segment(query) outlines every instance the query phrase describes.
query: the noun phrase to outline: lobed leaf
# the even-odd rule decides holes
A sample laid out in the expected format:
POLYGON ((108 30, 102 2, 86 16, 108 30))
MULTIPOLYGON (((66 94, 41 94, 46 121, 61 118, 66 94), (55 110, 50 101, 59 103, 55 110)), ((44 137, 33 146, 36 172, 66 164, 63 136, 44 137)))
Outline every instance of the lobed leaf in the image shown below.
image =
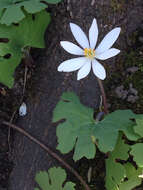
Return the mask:
MULTIPOLYGON (((51 168, 47 171, 49 172, 42 171, 37 174, 36 175, 36 181, 38 184, 41 190, 57 190, 55 189, 62 190, 74 190, 75 188, 74 189, 75 184, 71 182, 66 182, 66 183, 65 185, 66 175, 65 170, 59 167, 58 168, 54 167, 55 168, 51 168), (63 183, 65 184, 63 188, 63 183)), ((40 190, 37 188, 35 188, 35 190, 40 190)))
POLYGON ((118 140, 118 141, 115 147, 114 151, 113 151, 109 154, 109 158, 106 161, 106 186, 107 190, 111 190, 112 188, 111 189, 112 185, 114 188, 112 189, 117 190, 118 190, 118 186, 124 178, 126 176, 126 172, 124 166, 120 163, 114 160, 117 160, 115 159, 127 160, 129 156, 128 153, 129 149, 130 149, 129 145, 125 144, 123 140, 122 141, 122 136, 120 133, 118 140))
POLYGON ((53 120, 54 122, 58 121, 62 119, 66 119, 66 121, 58 126, 57 129, 57 135, 59 144, 57 148, 58 149, 63 153, 67 153, 73 149, 74 148, 75 148, 74 155, 73 157, 75 161, 85 156, 85 157, 90 158, 94 158, 96 150, 96 148, 91 139, 94 121, 93 118, 93 110, 84 106, 80 103, 79 98, 73 93, 69 92, 67 93, 63 93, 61 100, 57 105, 54 111, 54 115, 53 120))
POLYGON ((0 82, 6 85, 10 88, 13 86, 14 80, 13 76, 16 68, 20 63, 23 55, 23 52, 24 48, 31 47, 43 48, 44 46, 44 33, 50 21, 50 15, 45 11, 43 11, 35 15, 35 19, 33 19, 31 15, 29 15, 17 26, 14 25, 10 26, 0 25, 0 38, 4 38, 8 41, 7 43, 1 42, 0 43, 0 82), (9 55, 9 58, 6 58, 6 55, 9 55))
POLYGON ((118 138, 119 131, 121 131, 126 135, 129 140, 135 141, 140 138, 140 136, 134 132, 134 128, 132 127, 136 124, 131 119, 135 118, 137 116, 130 110, 118 110, 109 114, 101 121, 96 124, 94 130, 94 135, 95 137, 98 141, 98 145, 99 149, 103 152, 113 151, 118 138))
POLYGON ((142 181, 140 177, 139 179, 139 175, 141 175, 143 171, 142 168, 140 168, 136 169, 131 163, 128 163, 124 165, 124 167, 126 171, 126 178, 129 180, 125 180, 119 184, 119 190, 130 190, 141 184, 142 181))
POLYGON ((75 161, 81 159, 79 158, 85 157, 89 159, 94 157, 96 152, 96 148, 95 143, 101 151, 104 152, 113 151, 117 142, 118 136, 121 130, 127 137, 130 141, 135 141, 142 137, 135 133, 134 128, 136 124, 132 119, 135 119, 137 116, 130 110, 118 110, 109 114, 101 121, 97 123, 93 120, 93 116, 94 110, 90 108, 88 108, 81 104, 79 99, 74 93, 68 92, 62 95, 61 99, 57 105, 54 111, 53 117, 53 121, 56 122, 65 118, 65 122, 59 124, 57 128, 58 145, 57 148, 59 150, 63 153, 69 153, 74 147, 74 153, 73 157, 75 161))
POLYGON ((141 180, 139 177, 143 170, 141 168, 135 169, 133 165, 127 162, 128 163, 122 164, 123 163, 128 159, 129 155, 130 145, 125 144, 122 138, 122 135, 120 135, 118 139, 118 142, 114 150, 114 151, 109 154, 109 158, 106 161, 106 185, 105 183, 107 190, 115 189, 113 190, 130 190, 141 184, 141 180))
POLYGON ((23 19, 24 19, 26 15, 25 12, 32 14, 39 12, 45 9, 48 6, 44 3, 47 3, 54 4, 59 2, 62 0, 42 0, 44 1, 38 0, 20 0, 22 1, 17 0, 11 1, 13 0, 1 0, 0 3, 0 23, 2 24, 11 25, 13 23, 17 23, 23 19))

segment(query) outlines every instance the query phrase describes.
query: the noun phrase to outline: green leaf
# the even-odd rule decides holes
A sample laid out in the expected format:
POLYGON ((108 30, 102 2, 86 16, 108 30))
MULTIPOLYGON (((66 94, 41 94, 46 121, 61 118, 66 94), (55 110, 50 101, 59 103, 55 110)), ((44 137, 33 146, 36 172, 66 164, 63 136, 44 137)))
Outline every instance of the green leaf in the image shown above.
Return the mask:
POLYGON ((74 160, 78 160, 83 157, 89 158, 94 158, 96 151, 95 143, 98 147, 102 152, 113 151, 117 142, 118 137, 120 130, 126 135, 129 140, 135 141, 141 137, 135 133, 133 127, 137 124, 131 119, 136 118, 136 114, 129 110, 118 110, 109 114, 101 121, 97 123, 93 120, 93 116, 94 110, 86 107, 81 104, 78 97, 73 93, 69 92, 63 94, 60 101, 57 105, 54 111, 53 118, 54 123, 55 122, 65 118, 65 122, 59 124, 57 128, 58 145, 57 149, 63 153, 67 153, 74 148, 74 157, 73 155, 74 160))
POLYGON ((73 158, 75 161, 80 159, 84 156, 89 159, 94 158, 96 153, 96 147, 92 141, 92 137, 91 139, 93 133, 92 132, 92 127, 89 125, 85 126, 82 126, 79 130, 77 134, 78 134, 78 139, 76 143, 74 154, 73 158), (86 150, 86 154, 85 152, 86 150))
POLYGON ((139 114, 138 116, 137 114, 136 123, 138 125, 134 126, 134 131, 139 135, 142 137, 143 137, 143 115, 139 114))
POLYGON ((140 177, 139 179, 139 175, 141 175, 143 171, 141 168, 135 169, 135 167, 130 163, 128 163, 124 165, 126 172, 126 176, 128 180, 125 180, 119 184, 119 190, 130 190, 141 184, 142 181, 140 177))
POLYGON ((18 5, 25 7, 24 8, 27 12, 32 14, 35 13, 39 12, 47 7, 46 5, 42 3, 38 0, 31 0, 27 1, 24 1, 18 5))
POLYGON ((130 153, 132 156, 133 154, 133 158, 136 163, 139 167, 143 167, 143 143, 138 143, 136 144, 131 146, 132 149, 130 153))
POLYGON ((127 137, 130 140, 135 141, 141 137, 135 133, 133 127, 135 124, 136 123, 131 120, 129 120, 136 117, 136 115, 130 110, 118 110, 116 111, 109 114, 101 121, 96 124, 94 130, 94 135, 95 137, 98 141, 98 146, 101 151, 107 153, 105 152, 111 151, 113 150, 117 141, 118 136, 119 132, 120 131, 124 132, 124 133, 127 137))
POLYGON ((46 2, 51 4, 55 4, 61 2, 63 0, 43 0, 46 2))
POLYGON ((44 33, 46 28, 50 21, 50 15, 45 11, 44 11, 35 15, 35 19, 33 20, 31 15, 29 15, 17 26, 14 25, 10 26, 0 25, 0 38, 4 38, 8 39, 8 43, 0 43, 0 82, 6 85, 10 88, 13 86, 14 79, 13 78, 14 72, 16 68, 20 63, 23 55, 23 49, 27 47, 32 47, 43 48, 44 46, 44 33), (5 59, 5 55, 10 55, 10 57, 5 59))
POLYGON ((115 190, 116 189, 118 190, 118 184, 122 182, 121 181, 125 178, 126 174, 126 173, 125 169, 123 165, 119 163, 116 163, 114 159, 113 161, 110 157, 106 162, 106 182, 105 187, 106 185, 107 190, 111 190, 112 184, 115 190))
POLYGON ((45 9, 48 6, 43 2, 54 4, 59 2, 62 0, 43 0, 45 1, 37 0, 25 0, 19 1, 5 0, 1 0, 0 3, 0 23, 3 24, 9 25, 13 23, 17 23, 22 20, 26 16, 25 11, 26 11, 31 14, 39 12, 45 9), (23 7, 24 9, 24 10, 22 9, 23 7))
POLYGON ((107 190, 112 190, 110 189, 117 190, 130 190, 141 184, 141 180, 139 177, 139 175, 141 175, 143 171, 142 168, 135 169, 133 165, 131 163, 121 164, 119 160, 125 161, 128 159, 129 155, 129 153, 128 153, 131 147, 130 145, 125 144, 123 140, 121 135, 120 134, 118 141, 118 142, 113 152, 110 153, 109 157, 106 161, 106 186, 107 190))
MULTIPOLYGON (((47 171, 49 172, 42 171, 37 174, 36 175, 36 181, 39 185, 41 189, 42 190, 57 190, 55 189, 62 190, 74 190, 75 188, 74 189, 75 184, 71 182, 66 182, 66 183, 63 188, 63 183, 65 183, 66 177, 66 175, 65 170, 64 170, 59 167, 58 168, 54 167, 55 168, 51 168, 47 171)), ((34 189, 37 190, 39 189, 34 189)))
POLYGON ((3 10, 1 10, 1 12, 2 16, 0 20, 0 24, 4 24, 9 25, 12 23, 17 23, 25 17, 25 15, 21 10, 21 8, 17 5, 14 4, 13 6, 8 6, 6 10, 5 10, 3 15, 3 10))
POLYGON ((76 185, 71 182, 67 182, 64 187, 63 190, 75 190, 74 186, 75 188, 75 186, 76 185))
POLYGON ((118 139, 117 143, 114 150, 111 154, 112 158, 112 159, 116 160, 114 159, 127 160, 129 158, 129 154, 128 153, 131 147, 127 144, 125 144, 123 139, 122 138, 122 133, 120 133, 118 139))
POLYGON ((129 156, 128 153, 129 149, 130 151, 130 146, 124 143, 123 139, 122 141, 122 136, 120 133, 118 140, 118 141, 115 147, 114 151, 109 154, 109 158, 106 161, 106 186, 107 190, 111 190, 112 188, 110 187, 113 187, 114 190, 119 190, 118 188, 118 184, 120 184, 123 179, 124 179, 126 175, 126 171, 124 167, 121 163, 117 162, 116 159, 125 160, 127 160, 129 156))
POLYGON ((57 132, 58 142, 59 144, 57 148, 58 149, 63 153, 67 153, 73 149, 75 147, 74 155, 73 157, 75 161, 85 156, 85 157, 90 158, 94 158, 96 150, 96 148, 92 141, 91 137, 93 133, 94 124, 93 115, 93 110, 84 106, 80 103, 79 99, 74 93, 68 92, 67 93, 63 93, 63 94, 60 101, 57 105, 54 111, 54 115, 53 120, 54 122, 58 121, 62 119, 66 119, 66 121, 58 126, 57 128, 57 132))

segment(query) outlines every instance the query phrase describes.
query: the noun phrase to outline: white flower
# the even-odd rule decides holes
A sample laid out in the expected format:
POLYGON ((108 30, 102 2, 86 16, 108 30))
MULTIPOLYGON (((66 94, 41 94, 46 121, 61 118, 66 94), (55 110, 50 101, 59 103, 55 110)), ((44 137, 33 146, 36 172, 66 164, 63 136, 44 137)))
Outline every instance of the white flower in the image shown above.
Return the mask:
POLYGON ((118 37, 120 32, 120 27, 117 27, 110 31, 103 39, 99 45, 95 48, 97 42, 98 36, 98 28, 96 19, 93 19, 92 25, 91 26, 89 30, 89 41, 85 34, 79 26, 75 24, 71 23, 70 24, 70 28, 74 37, 81 47, 78 46, 70 42, 66 41, 61 41, 60 43, 63 48, 70 54, 82 56, 82 57, 75 58, 68 60, 67 60, 61 63, 58 68, 58 71, 63 72, 70 72, 74 71, 79 70, 77 76, 77 80, 79 80, 87 76, 89 73, 92 66, 93 72, 99 79, 104 80, 106 76, 106 72, 104 68, 97 60, 97 59, 101 60, 105 60, 114 56, 120 53, 120 50, 110 47, 114 44, 118 37))

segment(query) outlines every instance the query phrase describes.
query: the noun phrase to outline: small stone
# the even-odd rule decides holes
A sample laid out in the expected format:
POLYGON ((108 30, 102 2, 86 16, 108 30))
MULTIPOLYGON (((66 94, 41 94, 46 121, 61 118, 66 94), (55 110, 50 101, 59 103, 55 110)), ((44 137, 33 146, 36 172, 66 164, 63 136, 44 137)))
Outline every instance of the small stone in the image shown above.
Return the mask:
POLYGON ((21 116, 25 116, 27 112, 27 107, 25 103, 23 102, 19 109, 19 115, 21 116))
POLYGON ((127 67, 127 72, 134 73, 139 70, 139 68, 135 66, 132 67, 128 68, 127 67))
POLYGON ((133 95, 137 96, 138 92, 134 87, 133 89, 133 86, 130 82, 129 87, 129 93, 133 94, 133 95))
POLYGON ((129 95, 127 99, 127 101, 131 103, 135 103, 136 101, 139 97, 137 96, 129 95))
POLYGON ((118 98, 125 99, 127 97, 128 91, 126 90, 124 90, 124 86, 122 85, 120 86, 115 89, 115 93, 117 94, 118 98))
POLYGON ((143 42, 143 37, 141 36, 140 35, 139 40, 142 44, 143 42))

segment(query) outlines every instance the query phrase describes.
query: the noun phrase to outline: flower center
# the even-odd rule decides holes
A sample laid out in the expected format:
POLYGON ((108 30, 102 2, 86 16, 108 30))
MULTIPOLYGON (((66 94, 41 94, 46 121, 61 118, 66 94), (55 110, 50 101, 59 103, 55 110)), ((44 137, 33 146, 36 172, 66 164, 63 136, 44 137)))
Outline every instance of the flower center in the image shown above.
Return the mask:
POLYGON ((87 58, 92 59, 95 57, 95 50, 90 48, 85 48, 84 50, 84 54, 87 58))

